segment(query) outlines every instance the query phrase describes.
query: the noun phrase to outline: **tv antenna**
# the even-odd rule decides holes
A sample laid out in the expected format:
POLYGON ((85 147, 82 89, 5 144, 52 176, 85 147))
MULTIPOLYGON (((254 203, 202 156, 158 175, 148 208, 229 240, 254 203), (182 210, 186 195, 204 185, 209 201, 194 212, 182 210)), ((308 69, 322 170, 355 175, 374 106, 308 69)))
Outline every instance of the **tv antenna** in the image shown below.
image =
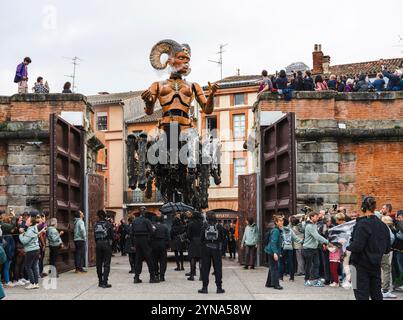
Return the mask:
POLYGON ((221 44, 219 47, 219 52, 216 53, 219 55, 219 59, 218 61, 208 60, 210 62, 218 64, 220 66, 220 70, 221 80, 223 79, 223 53, 226 51, 222 50, 229 44, 221 44))
POLYGON ((75 82, 76 84, 76 71, 78 64, 79 66, 79 61, 83 61, 83 60, 76 56, 74 57, 62 57, 65 59, 70 60, 73 65, 73 73, 70 75, 64 75, 67 77, 72 78, 72 91, 75 92, 76 87, 75 82))

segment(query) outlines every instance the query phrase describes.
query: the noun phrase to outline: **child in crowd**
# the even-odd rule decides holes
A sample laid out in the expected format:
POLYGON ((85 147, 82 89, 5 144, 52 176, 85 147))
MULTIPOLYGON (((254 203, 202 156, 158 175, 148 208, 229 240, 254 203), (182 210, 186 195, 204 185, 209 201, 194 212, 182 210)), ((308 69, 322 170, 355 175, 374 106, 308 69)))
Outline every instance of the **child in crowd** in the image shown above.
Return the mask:
POLYGON ((339 270, 342 252, 341 248, 334 244, 330 243, 328 248, 329 252, 330 271, 332 284, 331 282, 330 287, 338 287, 339 285, 339 270))

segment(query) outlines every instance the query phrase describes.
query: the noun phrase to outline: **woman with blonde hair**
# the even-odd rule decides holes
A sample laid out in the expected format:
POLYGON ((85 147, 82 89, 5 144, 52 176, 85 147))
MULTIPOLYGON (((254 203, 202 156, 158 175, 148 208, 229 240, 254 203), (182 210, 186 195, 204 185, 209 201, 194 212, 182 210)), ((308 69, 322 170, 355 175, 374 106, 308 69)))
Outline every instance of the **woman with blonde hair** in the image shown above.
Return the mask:
MULTIPOLYGON (((49 224, 47 231, 47 238, 49 242, 50 255, 49 262, 50 265, 53 266, 56 271, 56 262, 59 252, 60 248, 63 248, 63 243, 61 239, 61 236, 65 233, 62 231, 58 232, 57 227, 58 223, 56 218, 51 218, 49 224)), ((48 272, 51 273, 51 271, 48 272)))

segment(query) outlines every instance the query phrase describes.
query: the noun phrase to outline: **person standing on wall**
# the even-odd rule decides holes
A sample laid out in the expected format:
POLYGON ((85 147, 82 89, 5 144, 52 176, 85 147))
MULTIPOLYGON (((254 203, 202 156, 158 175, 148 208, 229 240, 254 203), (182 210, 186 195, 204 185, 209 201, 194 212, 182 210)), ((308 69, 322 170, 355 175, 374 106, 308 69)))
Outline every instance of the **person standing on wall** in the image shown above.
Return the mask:
POLYGON ((14 83, 18 83, 18 94, 27 94, 28 92, 28 65, 33 62, 32 61, 29 57, 25 57, 27 58, 24 58, 23 62, 18 65, 16 71, 15 77, 14 79, 14 83))
POLYGON ((84 220, 84 213, 80 211, 75 213, 74 228, 74 233, 75 255, 75 273, 78 274, 88 272, 84 268, 85 263, 86 241, 87 236, 86 231, 84 220))

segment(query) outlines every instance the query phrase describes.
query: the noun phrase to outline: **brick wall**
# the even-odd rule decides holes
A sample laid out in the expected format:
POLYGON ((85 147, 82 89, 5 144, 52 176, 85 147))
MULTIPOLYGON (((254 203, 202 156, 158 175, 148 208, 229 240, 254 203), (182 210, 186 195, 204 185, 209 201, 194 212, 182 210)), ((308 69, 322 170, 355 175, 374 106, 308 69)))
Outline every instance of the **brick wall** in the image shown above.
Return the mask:
POLYGON ((402 187, 403 185, 403 143, 394 141, 372 141, 370 142, 355 142, 343 143, 339 145, 340 161, 340 176, 339 181, 340 199, 340 203, 350 208, 359 210, 360 201, 363 195, 376 195, 378 207, 386 203, 391 203, 395 209, 403 209, 402 187))
MULTIPOLYGON (((401 196, 403 181, 403 140, 402 136, 403 120, 403 92, 365 93, 341 94, 328 91, 326 92, 294 92, 292 101, 286 102, 280 95, 266 94, 262 96, 255 106, 256 110, 269 111, 295 112, 297 120, 297 190, 298 206, 304 206, 307 199, 323 199, 326 209, 337 203, 347 207, 352 210, 360 210, 361 196, 371 194, 377 198, 379 207, 384 203, 391 203, 394 208, 403 210, 403 200, 401 196), (339 129, 339 123, 345 124, 347 129, 339 129), (310 135, 313 131, 317 134, 310 135)), ((306 203, 316 209, 321 209, 319 205, 306 203)))

